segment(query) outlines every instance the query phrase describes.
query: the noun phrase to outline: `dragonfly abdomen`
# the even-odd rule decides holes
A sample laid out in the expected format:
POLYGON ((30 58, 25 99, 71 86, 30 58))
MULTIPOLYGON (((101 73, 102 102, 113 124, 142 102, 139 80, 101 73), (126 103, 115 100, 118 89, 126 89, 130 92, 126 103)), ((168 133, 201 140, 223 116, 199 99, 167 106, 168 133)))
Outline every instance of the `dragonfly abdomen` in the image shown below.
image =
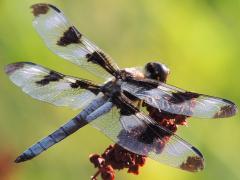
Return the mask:
POLYGON ((17 163, 23 162, 24 161, 29 160, 35 157, 55 144, 59 142, 75 132, 79 129, 89 123, 80 118, 80 114, 62 126, 51 134, 41 140, 29 148, 20 155, 15 161, 17 163))
POLYGON ((88 114, 89 115, 97 109, 102 106, 106 103, 106 99, 105 97, 101 97, 94 100, 83 110, 76 116, 58 129, 49 135, 33 145, 21 154, 14 162, 18 163, 29 160, 35 157, 52 146, 64 139, 78 130, 82 127, 86 125, 97 117, 93 118, 87 118, 88 114))

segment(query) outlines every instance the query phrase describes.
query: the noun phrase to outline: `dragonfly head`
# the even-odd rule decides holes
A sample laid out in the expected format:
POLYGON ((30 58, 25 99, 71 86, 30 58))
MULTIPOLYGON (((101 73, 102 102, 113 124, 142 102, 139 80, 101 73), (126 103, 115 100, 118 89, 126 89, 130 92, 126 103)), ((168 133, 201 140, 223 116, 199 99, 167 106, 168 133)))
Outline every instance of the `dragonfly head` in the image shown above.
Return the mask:
POLYGON ((169 68, 164 64, 163 64, 156 62, 150 62, 146 64, 144 68, 145 72, 145 77, 150 79, 154 79, 165 83, 170 72, 169 68))

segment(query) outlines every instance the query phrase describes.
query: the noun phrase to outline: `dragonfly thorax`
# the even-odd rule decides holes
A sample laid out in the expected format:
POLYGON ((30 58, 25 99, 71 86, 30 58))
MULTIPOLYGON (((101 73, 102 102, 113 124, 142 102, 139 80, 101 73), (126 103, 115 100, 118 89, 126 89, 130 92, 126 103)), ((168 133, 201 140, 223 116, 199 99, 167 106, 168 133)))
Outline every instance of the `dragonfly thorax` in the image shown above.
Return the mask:
POLYGON ((121 88, 122 80, 120 79, 117 79, 109 81, 102 86, 101 91, 104 94, 110 98, 114 97, 112 96, 117 96, 121 94, 121 88))

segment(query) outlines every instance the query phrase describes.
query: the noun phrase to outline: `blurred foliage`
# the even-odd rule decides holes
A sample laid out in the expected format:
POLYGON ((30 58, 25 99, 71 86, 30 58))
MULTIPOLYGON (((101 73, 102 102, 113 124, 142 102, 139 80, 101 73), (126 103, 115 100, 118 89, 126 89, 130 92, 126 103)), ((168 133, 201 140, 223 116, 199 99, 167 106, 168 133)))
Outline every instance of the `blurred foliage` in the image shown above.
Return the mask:
MULTIPOLYGON (((154 0, 150 1, 138 0, 131 1, 125 0, 114 1, 108 0, 99 1, 95 0, 67 1, 56 0, 47 2, 54 4, 63 10, 68 17, 83 33, 115 58, 120 67, 141 66, 150 61, 160 61, 168 65, 172 71, 169 79, 169 83, 186 89, 229 99, 239 104, 240 83, 239 79, 240 55, 239 47, 240 37, 240 1, 208 0, 199 1, 195 0, 154 0)), ((17 61, 31 61, 64 73, 95 80, 99 80, 85 71, 57 57, 47 49, 31 25, 32 16, 29 10, 29 6, 40 1, 28 0, 0 0, 0 90, 0 156, 5 155, 6 149, 11 149, 7 157, 15 157, 32 144, 52 131, 79 112, 63 108, 59 108, 34 100, 23 93, 11 83, 3 71, 4 65, 17 61)), ((193 174, 182 171, 148 160, 146 165, 142 168, 139 177, 122 172, 118 173, 117 179, 185 179, 240 179, 239 167, 240 163, 239 148, 240 150, 239 115, 223 120, 211 120, 191 119, 189 128, 183 128, 178 132, 181 136, 199 148, 205 156, 207 166, 203 172, 193 174)), ((88 126, 73 135, 49 150, 34 160, 15 166, 10 172, 10 179, 16 180, 69 179, 88 179, 95 171, 88 159, 88 155, 93 152, 102 152, 112 142, 102 134, 88 126)))

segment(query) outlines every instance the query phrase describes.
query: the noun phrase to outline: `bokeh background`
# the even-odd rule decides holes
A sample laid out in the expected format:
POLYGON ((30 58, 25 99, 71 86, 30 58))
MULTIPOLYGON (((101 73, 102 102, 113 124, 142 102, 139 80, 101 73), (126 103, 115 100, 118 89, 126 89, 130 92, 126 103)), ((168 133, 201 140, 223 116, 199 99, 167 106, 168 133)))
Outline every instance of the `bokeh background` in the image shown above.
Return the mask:
MULTIPOLYGON (((159 61, 164 63, 172 70, 168 82, 177 86, 193 91, 226 98, 240 104, 240 45, 240 0, 229 1, 221 0, 154 0, 150 1, 138 0, 131 1, 127 0, 114 1, 110 0, 64 0, 46 1, 59 7, 78 28, 82 32, 113 57, 120 67, 142 66, 149 61, 159 61)), ((53 180, 68 179, 87 179, 96 172, 88 158, 89 154, 95 152, 101 153, 112 142, 97 130, 87 126, 35 159, 25 163, 16 165, 12 163, 16 156, 36 141, 47 135, 79 112, 65 108, 60 108, 32 99, 11 83, 3 71, 4 65, 17 61, 30 61, 44 65, 60 72, 98 81, 99 79, 51 53, 46 47, 31 25, 32 17, 29 6, 40 1, 28 0, 0 0, 0 7, 0 180, 38 180, 49 179, 53 180)), ((161 179, 232 179, 240 179, 240 157, 239 153, 240 147, 240 128, 239 115, 232 118, 217 120, 190 119, 189 127, 181 128, 178 134, 200 149, 205 156, 206 162, 206 167, 204 171, 197 173, 189 173, 172 168, 150 160, 140 171, 138 176, 127 174, 125 170, 118 173, 116 179, 150 179, 154 180, 161 179)))

